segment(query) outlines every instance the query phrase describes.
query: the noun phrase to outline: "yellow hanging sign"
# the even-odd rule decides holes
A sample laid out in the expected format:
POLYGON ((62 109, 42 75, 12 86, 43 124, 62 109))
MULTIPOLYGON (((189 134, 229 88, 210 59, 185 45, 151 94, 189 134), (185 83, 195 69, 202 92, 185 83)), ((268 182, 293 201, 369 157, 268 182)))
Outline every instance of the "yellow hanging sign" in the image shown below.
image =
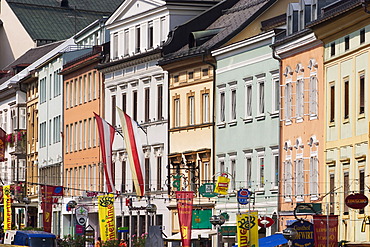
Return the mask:
POLYGON ((9 230, 11 230, 12 220, 11 200, 11 198, 10 185, 5 185, 7 186, 3 186, 3 191, 4 209, 4 231, 9 230))
POLYGON ((248 213, 243 213, 237 214, 237 228, 238 246, 241 247, 258 247, 258 212, 246 212, 248 213))
POLYGON ((214 191, 216 193, 222 194, 223 195, 227 195, 228 191, 229 184, 230 180, 227 176, 219 176, 217 179, 216 185, 214 191))
POLYGON ((115 213, 114 210, 114 195, 112 194, 107 194, 109 195, 98 196, 98 211, 99 215, 100 231, 102 241, 112 240, 116 239, 115 213))

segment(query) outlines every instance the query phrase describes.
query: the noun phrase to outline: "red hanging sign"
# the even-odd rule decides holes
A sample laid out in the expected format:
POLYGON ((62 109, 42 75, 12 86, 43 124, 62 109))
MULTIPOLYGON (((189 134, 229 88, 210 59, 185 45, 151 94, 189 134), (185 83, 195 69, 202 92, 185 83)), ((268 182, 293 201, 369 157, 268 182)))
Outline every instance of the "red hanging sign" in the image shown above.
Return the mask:
POLYGON ((315 246, 320 247, 336 247, 338 244, 338 216, 336 215, 313 215, 314 225, 314 232, 315 246))
POLYGON ((1 127, 0 130, 0 162, 6 161, 5 160, 5 155, 6 133, 1 127))
POLYGON ((193 197, 193 192, 191 191, 176 191, 176 193, 177 207, 179 220, 182 243, 182 247, 190 247, 191 245, 191 227, 192 219, 193 197))
POLYGON ((45 185, 41 186, 42 201, 43 219, 43 225, 44 231, 49 232, 51 232, 52 214, 53 199, 52 195, 53 195, 54 186, 50 186, 45 185))

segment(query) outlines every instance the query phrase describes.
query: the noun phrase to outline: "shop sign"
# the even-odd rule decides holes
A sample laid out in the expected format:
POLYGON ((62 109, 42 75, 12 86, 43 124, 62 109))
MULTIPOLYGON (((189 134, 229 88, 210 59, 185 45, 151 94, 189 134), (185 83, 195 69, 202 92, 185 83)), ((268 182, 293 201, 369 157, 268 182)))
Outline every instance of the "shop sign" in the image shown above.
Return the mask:
POLYGON ((272 226, 275 222, 273 219, 267 216, 262 216, 264 217, 260 217, 258 223, 259 226, 263 228, 267 228, 272 226))
POLYGON ((221 226, 221 231, 220 229, 222 236, 236 236, 237 228, 236 226, 221 226))
POLYGON ((336 215, 313 215, 314 224, 314 228, 315 246, 320 247, 334 247, 338 246, 338 216, 336 215))
POLYGON ((76 215, 76 219, 78 224, 81 225, 85 225, 87 221, 88 217, 88 209, 85 209, 87 208, 81 206, 81 207, 76 208, 76 212, 75 210, 76 215))
POLYGON ((249 201, 247 200, 250 198, 250 194, 251 194, 249 190, 247 189, 240 189, 237 193, 237 199, 239 204, 244 205, 248 204, 249 201))
POLYGON ((227 195, 228 191, 228 188, 230 180, 227 176, 227 174, 223 174, 217 178, 217 182, 215 187, 214 192, 217 193, 224 195, 227 195))
POLYGON ((313 224, 307 221, 303 220, 300 220, 295 222, 289 227, 296 228, 294 229, 298 232, 297 236, 295 240, 293 240, 293 245, 291 246, 299 247, 303 247, 301 246, 308 247, 313 247, 314 245, 314 229, 313 224))
POLYGON ((315 214, 323 212, 322 211, 322 204, 320 203, 297 203, 296 209, 296 213, 300 213, 311 214, 315 213, 315 214))
POLYGON ((118 232, 120 232, 125 233, 123 232, 128 233, 129 232, 129 228, 127 227, 118 227, 118 232))
POLYGON ((210 198, 213 197, 217 196, 217 193, 214 192, 215 186, 215 184, 213 183, 205 183, 199 187, 199 193, 204 197, 210 198))
POLYGON ((192 220, 192 229, 212 229, 212 225, 209 220, 212 215, 212 210, 210 209, 193 209, 192 215, 193 213, 192 220))
POLYGON ((362 209, 368 205, 368 199, 364 194, 356 193, 358 194, 354 194, 348 195, 345 199, 345 204, 349 207, 355 209, 362 209))

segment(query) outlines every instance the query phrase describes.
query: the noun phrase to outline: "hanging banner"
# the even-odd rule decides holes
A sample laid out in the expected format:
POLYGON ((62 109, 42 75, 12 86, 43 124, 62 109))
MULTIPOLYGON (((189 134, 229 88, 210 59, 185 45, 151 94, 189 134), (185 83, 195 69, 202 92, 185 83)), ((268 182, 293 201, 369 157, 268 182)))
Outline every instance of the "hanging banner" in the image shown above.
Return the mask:
POLYGON ((296 237, 293 241, 293 245, 291 246, 298 247, 304 246, 307 247, 313 247, 314 245, 314 228, 312 223, 308 221, 304 220, 298 220, 300 221, 296 221, 288 227, 295 228, 296 232, 298 233, 296 237))
POLYGON ((194 195, 192 191, 176 191, 176 193, 177 207, 179 220, 180 228, 182 243, 182 247, 190 247, 191 245, 191 233, 192 215, 193 201, 193 197, 194 195))
POLYGON ((4 231, 9 230, 11 230, 12 220, 11 201, 10 185, 5 185, 7 186, 3 186, 3 191, 4 209, 4 231))
POLYGON ((243 213, 237 214, 237 228, 238 246, 241 247, 258 247, 258 212, 246 212, 248 213, 243 213))
POLYGON ((0 129, 0 162, 6 161, 5 160, 5 150, 6 144, 5 146, 6 142, 6 133, 1 127, 0 129))
POLYGON ((214 192, 217 193, 225 195, 227 195, 228 191, 228 188, 230 180, 227 176, 222 175, 217 178, 217 181, 216 186, 214 192))
POLYGON ((336 247, 338 244, 338 216, 336 215, 313 215, 314 227, 314 236, 315 246, 320 247, 336 247))
POLYGON ((98 210, 99 218, 100 232, 102 241, 112 240, 116 239, 115 215, 114 210, 114 196, 113 194, 110 194, 106 195, 98 196, 98 210))
POLYGON ((53 205, 52 191, 53 187, 52 186, 48 186, 44 185, 42 187, 41 185, 42 204, 41 210, 42 208, 43 212, 43 225, 44 231, 49 232, 51 232, 52 212, 52 203, 53 205))

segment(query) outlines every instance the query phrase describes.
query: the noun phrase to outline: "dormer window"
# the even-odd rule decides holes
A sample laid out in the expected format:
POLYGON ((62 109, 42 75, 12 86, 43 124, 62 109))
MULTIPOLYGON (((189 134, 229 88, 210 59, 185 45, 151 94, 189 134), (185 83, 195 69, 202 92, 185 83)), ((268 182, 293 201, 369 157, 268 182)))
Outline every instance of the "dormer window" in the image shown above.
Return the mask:
POLYGON ((298 19, 299 3, 291 3, 288 5, 287 18, 287 25, 288 23, 287 35, 290 35, 298 31, 298 19))

